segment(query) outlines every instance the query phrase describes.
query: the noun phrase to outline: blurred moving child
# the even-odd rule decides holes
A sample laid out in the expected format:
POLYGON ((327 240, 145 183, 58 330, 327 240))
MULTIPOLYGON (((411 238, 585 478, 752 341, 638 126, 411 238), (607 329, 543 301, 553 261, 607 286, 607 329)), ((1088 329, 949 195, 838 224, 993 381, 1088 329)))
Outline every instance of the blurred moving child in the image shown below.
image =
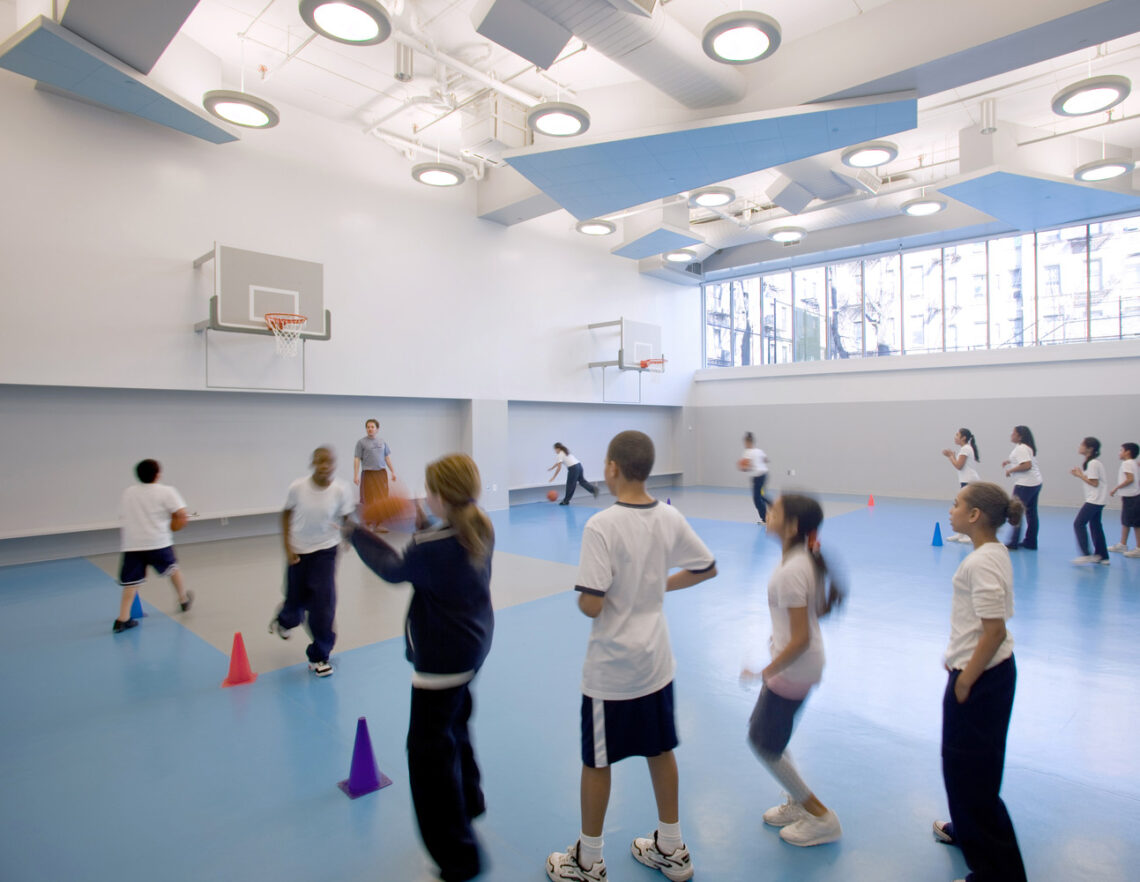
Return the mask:
POLYGON ((1083 439, 1077 450, 1085 459, 1083 466, 1072 468, 1071 474, 1083 481, 1085 501, 1074 521, 1074 528, 1081 555, 1072 561, 1077 564, 1098 563, 1107 566, 1110 562, 1101 518, 1109 495, 1106 471, 1099 459, 1101 445, 1097 438, 1090 436, 1083 439), (1089 553, 1089 533, 1092 537, 1093 551, 1089 553))
POLYGON ((1140 558, 1140 471, 1137 460, 1140 455, 1140 446, 1133 442, 1126 442, 1121 447, 1119 454, 1121 463, 1118 475, 1118 484, 1110 490, 1109 496, 1120 495, 1122 504, 1121 521, 1122 529, 1120 542, 1109 547, 1109 552, 1122 552, 1124 557, 1133 558, 1140 558), (1128 550, 1128 533, 1132 528, 1137 547, 1128 550))

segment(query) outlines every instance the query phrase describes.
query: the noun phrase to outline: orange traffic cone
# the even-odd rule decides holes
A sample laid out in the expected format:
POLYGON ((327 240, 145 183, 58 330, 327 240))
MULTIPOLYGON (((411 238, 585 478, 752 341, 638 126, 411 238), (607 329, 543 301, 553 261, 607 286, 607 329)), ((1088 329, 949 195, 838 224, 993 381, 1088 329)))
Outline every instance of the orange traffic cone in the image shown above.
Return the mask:
POLYGON ((875 503, 873 495, 870 495, 868 501, 867 505, 872 508, 875 504, 875 503))
POLYGON ((235 632, 228 675, 222 684, 224 688, 254 682, 258 675, 252 671, 242 636, 240 632, 235 632))

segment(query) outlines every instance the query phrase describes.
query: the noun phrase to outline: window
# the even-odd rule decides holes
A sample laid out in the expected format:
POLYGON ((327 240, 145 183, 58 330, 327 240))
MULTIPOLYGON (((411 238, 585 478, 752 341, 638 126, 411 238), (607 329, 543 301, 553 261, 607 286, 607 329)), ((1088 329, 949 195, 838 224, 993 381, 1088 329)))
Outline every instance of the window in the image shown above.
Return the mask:
POLYGON ((990 331, 989 344, 991 348, 1018 347, 1035 344, 1035 279, 1034 236, 1026 235, 993 240, 989 242, 989 311, 990 331))
POLYGON ((1089 228, 1083 225, 1037 234, 1037 261, 1039 269, 1039 285, 1037 301, 1038 315, 1037 340, 1039 344, 1048 344, 1081 341, 1088 339, 1088 283, 1086 259, 1089 228))
POLYGON ((903 303, 904 351, 911 353, 938 351, 943 350, 942 293, 942 253, 941 248, 921 251, 904 253, 902 257, 903 287, 903 303))
POLYGON ((706 326, 705 355, 706 367, 761 364, 759 341, 760 322, 759 277, 705 286, 705 322, 706 326))
POLYGON ((864 351, 867 356, 900 354, 902 340, 901 333, 900 256, 891 256, 868 259, 863 262, 864 302, 864 351))
POLYGON ((793 323, 794 327, 794 357, 796 361, 813 361, 825 359, 827 355, 823 318, 826 293, 826 270, 823 266, 796 272, 793 279, 794 295, 793 323))
POLYGON ((967 244, 943 249, 945 326, 946 330, 945 350, 950 351, 982 349, 987 347, 988 324, 986 294, 986 242, 967 244))
POLYGON ((768 364, 786 363, 793 360, 792 313, 792 274, 787 272, 764 276, 761 280, 761 295, 763 322, 763 363, 768 364))
POLYGON ((1140 335, 1140 218, 1135 217, 1090 226, 1089 245, 1090 249, 1089 276, 1091 320, 1090 335, 1093 339, 1119 338, 1140 335))
POLYGON ((733 308, 733 340, 734 364, 738 366, 762 364, 759 345, 758 347, 761 315, 759 294, 760 278, 752 278, 734 283, 732 302, 733 308))
POLYGON ((828 349, 830 359, 842 359, 862 356, 863 346, 862 261, 854 261, 827 267, 828 349))

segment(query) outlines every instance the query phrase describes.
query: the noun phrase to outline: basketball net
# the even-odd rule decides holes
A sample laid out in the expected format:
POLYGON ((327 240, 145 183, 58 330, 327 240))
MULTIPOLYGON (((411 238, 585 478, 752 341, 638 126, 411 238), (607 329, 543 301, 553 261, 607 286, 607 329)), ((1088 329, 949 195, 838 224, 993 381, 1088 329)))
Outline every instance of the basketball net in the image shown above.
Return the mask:
POLYGON ((266 324, 275 336, 276 351, 279 356, 288 357, 296 356, 300 350, 300 335, 307 321, 307 316, 294 314, 268 313, 264 316, 266 324))

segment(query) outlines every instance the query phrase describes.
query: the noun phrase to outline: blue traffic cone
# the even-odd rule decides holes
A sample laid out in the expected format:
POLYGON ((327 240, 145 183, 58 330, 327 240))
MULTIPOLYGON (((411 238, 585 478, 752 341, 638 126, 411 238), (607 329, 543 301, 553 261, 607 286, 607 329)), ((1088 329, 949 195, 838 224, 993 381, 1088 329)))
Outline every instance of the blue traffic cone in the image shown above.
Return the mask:
POLYGON ((934 529, 932 542, 932 546, 940 547, 943 546, 943 541, 940 530, 940 526, 937 522, 934 529))
POLYGON ((353 799, 392 784, 392 781, 379 770, 375 761, 365 717, 361 716, 358 720, 349 778, 338 783, 339 788, 353 799))
POLYGON ((140 597, 136 589, 136 591, 129 617, 132 619, 139 619, 147 615, 143 610, 140 597))

